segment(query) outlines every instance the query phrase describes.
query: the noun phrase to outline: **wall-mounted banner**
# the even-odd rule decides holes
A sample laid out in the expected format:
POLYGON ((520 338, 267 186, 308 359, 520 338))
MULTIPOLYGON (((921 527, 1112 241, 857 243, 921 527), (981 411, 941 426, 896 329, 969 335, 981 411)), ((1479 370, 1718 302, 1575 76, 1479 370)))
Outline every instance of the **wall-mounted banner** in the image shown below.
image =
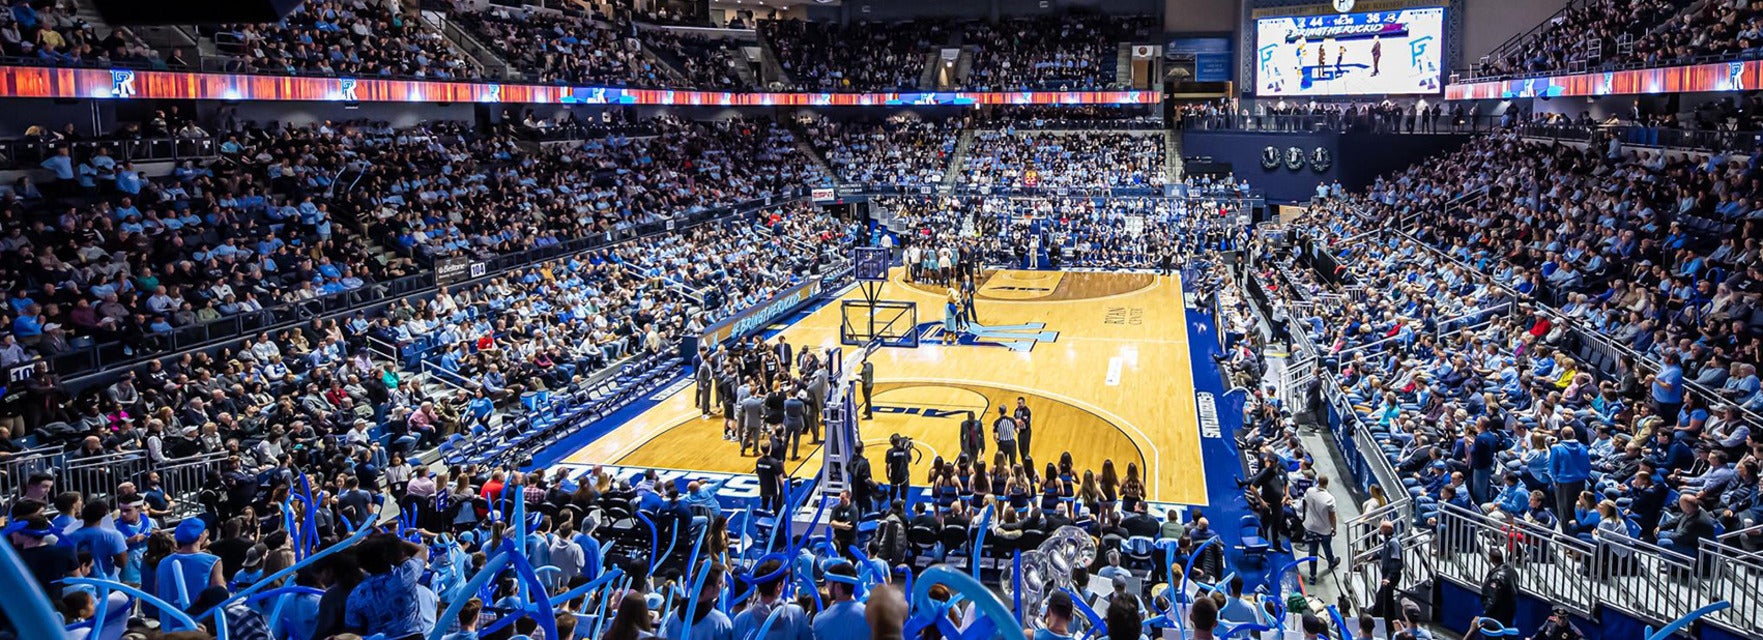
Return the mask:
POLYGON ((436 285, 445 286, 483 277, 487 272, 487 263, 480 261, 475 261, 461 257, 442 258, 436 261, 435 276, 436 285))
POLYGON ((820 279, 811 278, 782 291, 763 304, 755 305, 729 318, 723 320, 705 329, 698 343, 707 346, 719 345, 726 340, 745 336, 758 331, 810 301, 820 290, 820 279))
POLYGON ((480 82, 403 80, 378 78, 304 77, 118 69, 0 66, 0 98, 172 99, 285 101, 494 103, 749 106, 846 106, 1016 104, 1157 104, 1161 98, 1155 91, 941 92, 887 93, 759 93, 484 83, 480 82))
POLYGON ((1543 97, 1582 97, 1633 94, 1742 91, 1763 87, 1763 59, 1645 69, 1571 74, 1523 79, 1452 83, 1445 88, 1446 100, 1505 99, 1543 97))

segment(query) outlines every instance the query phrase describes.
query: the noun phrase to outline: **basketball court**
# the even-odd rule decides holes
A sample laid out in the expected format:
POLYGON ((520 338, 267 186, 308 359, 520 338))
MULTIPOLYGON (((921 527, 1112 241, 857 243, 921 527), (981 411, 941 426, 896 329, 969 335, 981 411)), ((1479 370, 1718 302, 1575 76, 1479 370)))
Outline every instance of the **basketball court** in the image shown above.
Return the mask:
MULTIPOLYGON (((1031 452, 1038 470, 1069 451, 1077 468, 1098 469, 1111 458, 1122 476, 1129 462, 1142 468, 1152 501, 1203 505, 1207 502, 1180 277, 1148 274, 996 270, 983 274, 975 297, 980 325, 953 345, 939 345, 944 286, 905 282, 902 269, 894 269, 879 295, 885 299, 918 303, 919 348, 879 348, 871 357, 875 370, 874 419, 858 421, 859 435, 879 477, 890 434, 911 436, 920 455, 914 465, 913 484, 921 486, 935 456, 952 461, 959 452, 958 429, 969 410, 982 417, 988 433, 998 406, 1014 407, 1017 397, 1025 398, 1034 416, 1031 452)), ((640 415, 566 457, 563 462, 750 474, 756 458, 740 456, 738 444, 723 439, 721 417, 700 418, 689 383, 640 415)), ((840 347, 840 301, 863 297, 855 287, 778 332, 796 347, 840 347)), ((821 456, 804 441, 800 460, 786 460, 787 470, 798 477, 818 472, 821 456)))

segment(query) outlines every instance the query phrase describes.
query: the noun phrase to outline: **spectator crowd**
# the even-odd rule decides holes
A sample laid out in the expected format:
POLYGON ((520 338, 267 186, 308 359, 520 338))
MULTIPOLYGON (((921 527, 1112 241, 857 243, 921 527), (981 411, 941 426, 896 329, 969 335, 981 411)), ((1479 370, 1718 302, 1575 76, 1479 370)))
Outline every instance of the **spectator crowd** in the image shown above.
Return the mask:
POLYGON ((1113 188, 1161 188, 1166 179, 1164 137, 1159 133, 1141 134, 1106 131, 1057 132, 1019 131, 1007 129, 976 132, 964 158, 963 184, 970 188, 1103 190, 1113 188), (1108 171, 1096 171, 1095 166, 1107 166, 1108 171))

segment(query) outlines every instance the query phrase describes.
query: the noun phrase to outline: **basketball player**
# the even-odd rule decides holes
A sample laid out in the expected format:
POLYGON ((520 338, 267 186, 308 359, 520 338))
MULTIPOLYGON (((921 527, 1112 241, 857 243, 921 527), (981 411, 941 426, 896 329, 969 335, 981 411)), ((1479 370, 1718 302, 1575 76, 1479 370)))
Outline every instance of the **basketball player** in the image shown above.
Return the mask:
POLYGON ((1371 51, 1371 55, 1373 63, 1373 69, 1371 75, 1375 77, 1379 75, 1380 71, 1381 51, 1382 53, 1381 38, 1378 36, 1374 36, 1371 51))

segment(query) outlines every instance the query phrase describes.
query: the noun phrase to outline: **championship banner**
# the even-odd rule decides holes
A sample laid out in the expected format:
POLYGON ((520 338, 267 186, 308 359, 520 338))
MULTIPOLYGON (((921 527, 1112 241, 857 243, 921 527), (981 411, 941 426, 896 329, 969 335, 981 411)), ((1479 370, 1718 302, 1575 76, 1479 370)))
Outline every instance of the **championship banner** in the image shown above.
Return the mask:
POLYGON ((820 292, 820 278, 810 278, 775 295, 764 303, 753 306, 731 317, 714 324, 704 330, 698 343, 707 346, 719 345, 728 340, 746 336, 767 326, 811 300, 820 292))
POLYGON ((383 102, 756 106, 817 106, 1107 104, 1158 104, 1162 96, 1154 91, 795 93, 706 91, 391 79, 372 77, 316 77, 93 68, 0 66, 0 98, 210 100, 383 102))

